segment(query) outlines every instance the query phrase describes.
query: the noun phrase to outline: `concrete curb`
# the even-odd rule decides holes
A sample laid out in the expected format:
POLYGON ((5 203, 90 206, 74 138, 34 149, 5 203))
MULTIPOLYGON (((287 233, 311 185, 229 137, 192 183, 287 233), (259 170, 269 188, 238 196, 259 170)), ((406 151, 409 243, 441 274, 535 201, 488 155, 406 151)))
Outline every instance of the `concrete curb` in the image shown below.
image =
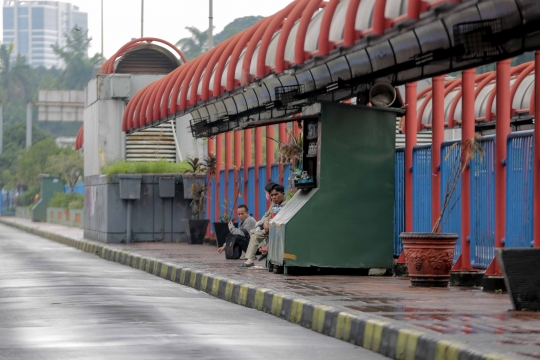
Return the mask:
POLYGON ((133 254, 113 248, 80 240, 18 224, 5 219, 0 219, 0 223, 97 255, 104 259, 116 262, 204 292, 215 297, 240 305, 267 313, 325 335, 333 337, 370 350, 393 359, 404 360, 500 360, 512 358, 501 354, 489 353, 474 349, 465 344, 445 339, 441 336, 427 333, 367 314, 351 314, 330 306, 324 305, 305 299, 277 292, 271 289, 264 288, 220 277, 213 274, 182 267, 158 260, 133 254))

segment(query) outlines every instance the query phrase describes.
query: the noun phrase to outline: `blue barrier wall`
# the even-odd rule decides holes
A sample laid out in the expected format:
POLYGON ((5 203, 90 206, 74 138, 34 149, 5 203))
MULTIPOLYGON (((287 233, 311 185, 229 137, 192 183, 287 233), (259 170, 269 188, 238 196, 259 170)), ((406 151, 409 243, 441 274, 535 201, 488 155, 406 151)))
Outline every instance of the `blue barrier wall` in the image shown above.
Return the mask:
POLYGON ((402 148, 396 150, 395 167, 395 195, 394 218, 394 255, 399 256, 403 250, 402 242, 399 236, 405 229, 405 192, 404 169, 404 149, 402 148))
MULTIPOLYGON (((84 183, 80 183, 75 185, 74 190, 75 193, 83 194, 84 196, 84 183)), ((71 188, 70 187, 66 185, 64 188, 64 192, 66 193, 70 193, 71 192, 71 188)))
POLYGON ((413 182, 413 232, 431 232, 432 228, 431 200, 432 174, 431 168, 432 164, 431 159, 431 145, 420 145, 413 148, 413 166, 412 170, 413 182))
POLYGON ((494 258, 495 230, 495 136, 487 136, 482 139, 481 143, 484 153, 482 157, 478 152, 470 164, 471 188, 471 233, 470 237, 471 251, 471 263, 474 268, 486 269, 494 258))
MULTIPOLYGON (((258 168, 259 178, 259 187, 255 189, 255 169, 253 166, 248 168, 248 186, 246 189, 244 180, 243 168, 239 169, 238 175, 239 183, 238 185, 234 183, 234 170, 230 169, 228 172, 228 195, 227 206, 224 198, 225 178, 225 171, 221 170, 219 175, 220 187, 220 217, 227 211, 235 217, 234 207, 237 188, 243 196, 236 199, 236 205, 244 204, 245 202, 243 194, 247 192, 248 196, 248 207, 251 214, 255 217, 255 191, 259 193, 259 218, 267 211, 266 198, 264 188, 267 182, 266 177, 266 168, 264 164, 258 168)), ((285 166, 282 174, 280 174, 278 163, 271 166, 271 180, 275 182, 281 182, 287 191, 288 179, 291 173, 291 166, 285 166)), ((210 219, 214 220, 215 214, 215 195, 215 180, 212 180, 211 187, 211 202, 210 219)))
POLYGON ((506 224, 505 247, 511 248, 522 247, 529 247, 533 246, 533 169, 533 131, 526 131, 513 133, 508 137, 507 146, 506 172, 507 176, 506 185, 506 224))
MULTIPOLYGON (((451 198, 449 198, 448 204, 449 204, 441 223, 441 232, 450 233, 457 233, 459 237, 456 243, 454 262, 456 261, 461 253, 461 178, 461 174, 458 170, 458 174, 453 174, 458 177, 458 181, 451 198)), ((461 141, 450 141, 442 143, 441 147, 441 167, 440 171, 441 181, 441 208, 445 201, 445 195, 453 182, 451 180, 452 174, 452 170, 456 161, 460 161, 461 151, 461 141)))
MULTIPOLYGON (((508 139, 507 174, 506 247, 530 247, 533 239, 533 131, 510 134, 508 139)), ((481 140, 484 150, 484 156, 475 156, 470 164, 471 172, 471 234, 469 239, 471 246, 471 262, 474 267, 484 269, 488 266, 494 257, 495 207, 495 136, 486 136, 481 140)), ((413 231, 431 231, 431 179, 431 145, 416 146, 413 153, 413 231)), ((394 256, 399 256, 402 252, 402 244, 399 235, 405 228, 405 214, 404 149, 396 149, 395 166, 394 256)), ((461 172, 457 171, 458 182, 441 225, 441 232, 457 233, 460 237, 456 243, 455 262, 461 253, 461 172)), ((441 147, 440 173, 441 181, 441 207, 445 200, 446 187, 450 185, 450 181, 455 162, 460 161, 461 151, 461 141, 445 141, 441 147)), ((248 187, 244 188, 243 171, 239 171, 240 192, 249 194, 249 211, 255 216, 255 192, 259 193, 259 217, 266 211, 266 203, 264 187, 267 182, 266 168, 263 164, 258 170, 260 185, 255 189, 255 169, 251 166, 248 171, 248 187)), ((282 182, 286 189, 292 168, 286 166, 280 175, 278 164, 273 164, 270 175, 273 182, 282 182)), ((229 205, 232 209, 236 188, 233 182, 234 172, 229 170, 229 205)), ((211 200, 212 204, 209 214, 213 220, 215 205, 215 181, 212 180, 211 200)), ((220 186, 220 208, 222 214, 224 209, 224 186, 220 186)), ((220 174, 220 183, 224 185, 225 175, 223 169, 220 174)), ((238 204, 245 202, 239 197, 238 204)))

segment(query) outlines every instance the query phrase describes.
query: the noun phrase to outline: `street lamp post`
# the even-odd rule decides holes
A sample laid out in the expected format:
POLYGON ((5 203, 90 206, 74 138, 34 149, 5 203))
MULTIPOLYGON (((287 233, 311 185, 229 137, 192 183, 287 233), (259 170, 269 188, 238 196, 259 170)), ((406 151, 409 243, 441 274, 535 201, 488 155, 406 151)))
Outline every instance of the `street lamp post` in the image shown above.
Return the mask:
POLYGON ((141 39, 143 36, 144 20, 144 0, 141 0, 141 39))
POLYGON ((208 39, 208 50, 212 49, 213 47, 213 0, 209 0, 209 20, 208 39))

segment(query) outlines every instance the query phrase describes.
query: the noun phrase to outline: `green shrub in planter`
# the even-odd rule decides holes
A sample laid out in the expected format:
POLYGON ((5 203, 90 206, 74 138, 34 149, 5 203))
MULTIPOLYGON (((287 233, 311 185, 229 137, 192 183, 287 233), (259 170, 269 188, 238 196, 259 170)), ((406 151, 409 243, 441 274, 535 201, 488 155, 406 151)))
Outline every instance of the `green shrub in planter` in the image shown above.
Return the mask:
POLYGON ((165 160, 161 160, 154 162, 134 162, 121 160, 114 162, 102 169, 102 173, 106 175, 110 178, 115 175, 120 174, 155 174, 166 173, 170 174, 179 173, 183 173, 189 168, 186 162, 177 163, 169 162, 165 160))
POLYGON ((54 196, 49 203, 49 207, 54 208, 59 208, 66 209, 70 208, 70 203, 78 202, 82 204, 82 208, 84 208, 84 197, 82 194, 74 193, 61 193, 57 192, 54 196))

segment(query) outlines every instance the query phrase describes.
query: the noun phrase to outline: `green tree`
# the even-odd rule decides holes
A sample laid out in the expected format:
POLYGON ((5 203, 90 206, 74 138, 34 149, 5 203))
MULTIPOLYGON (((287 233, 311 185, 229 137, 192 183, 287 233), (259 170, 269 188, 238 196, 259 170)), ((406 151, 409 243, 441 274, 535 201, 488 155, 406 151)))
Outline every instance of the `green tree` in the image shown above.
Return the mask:
POLYGON ((222 31, 214 36, 214 44, 218 44, 222 42, 236 34, 252 26, 264 17, 260 16, 245 16, 247 17, 238 18, 234 20, 230 23, 226 25, 222 31))
MULTIPOLYGON (((190 37, 180 39, 176 44, 176 45, 184 54, 188 60, 194 59, 208 50, 208 46, 207 42, 208 38, 208 30, 202 31, 195 27, 184 27, 191 33, 190 37)), ((216 45, 226 40, 236 34, 250 27, 264 17, 260 16, 248 16, 246 17, 238 18, 227 24, 221 32, 214 35, 213 39, 214 45, 216 45)))
MULTIPOLYGON (((25 151, 26 141, 26 125, 20 122, 13 125, 6 126, 4 134, 4 145, 2 155, 0 155, 0 188, 15 189, 17 182, 18 184, 16 170, 18 157, 25 151)), ((44 132, 35 126, 33 128, 33 140, 37 143, 47 138, 44 132)))
POLYGON ((37 177, 39 174, 48 172, 48 158, 55 155, 59 154, 61 150, 52 138, 48 138, 36 143, 27 151, 23 151, 17 160, 16 169, 16 174, 18 182, 24 184, 29 187, 38 186, 40 181, 37 177))
POLYGON ((74 187, 83 175, 84 161, 81 153, 70 148, 62 149, 62 152, 57 155, 53 155, 48 158, 47 171, 52 174, 56 175, 60 175, 64 182, 71 188, 71 192, 74 192, 74 187))
POLYGON ((207 47, 208 31, 202 31, 194 27, 184 27, 191 33, 190 37, 180 39, 175 45, 181 50, 188 60, 191 60, 197 57, 206 51, 207 47))
POLYGON ((65 68, 61 76, 61 84, 63 88, 73 90, 83 90, 84 87, 97 72, 101 57, 97 52, 93 57, 88 57, 88 51, 92 38, 88 38, 88 30, 83 32, 75 28, 68 34, 65 34, 66 38, 66 46, 60 47, 58 44, 52 45, 53 52, 65 62, 65 68))
POLYGON ((4 44, 0 45, 0 87, 5 90, 4 99, 8 103, 15 99, 21 99, 30 100, 32 91, 31 86, 32 71, 30 67, 26 62, 26 58, 18 54, 13 63, 11 61, 11 56, 15 46, 11 43, 8 45, 4 44))

